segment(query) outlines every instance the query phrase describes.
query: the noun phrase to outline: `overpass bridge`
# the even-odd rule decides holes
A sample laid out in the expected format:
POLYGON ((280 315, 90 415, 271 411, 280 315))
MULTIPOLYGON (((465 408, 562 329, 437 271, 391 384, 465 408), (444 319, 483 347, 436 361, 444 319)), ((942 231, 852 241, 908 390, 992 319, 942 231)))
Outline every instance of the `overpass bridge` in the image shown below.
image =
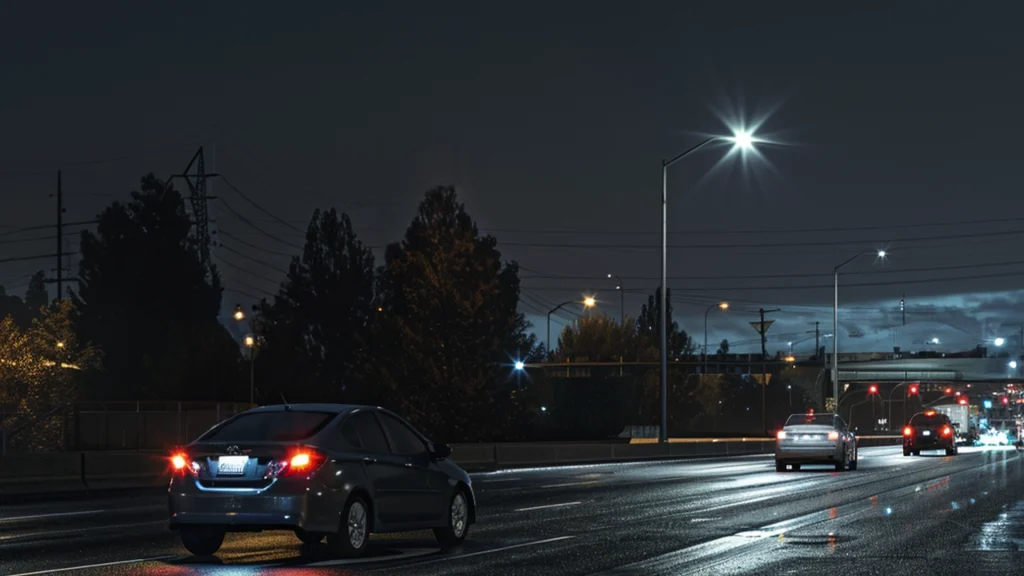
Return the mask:
POLYGON ((1021 371, 1024 365, 1017 365, 1012 358, 908 358, 904 359, 878 360, 855 362, 840 362, 838 373, 840 383, 874 382, 879 383, 892 383, 912 381, 922 382, 963 383, 989 383, 1003 385, 1021 381, 1021 371))

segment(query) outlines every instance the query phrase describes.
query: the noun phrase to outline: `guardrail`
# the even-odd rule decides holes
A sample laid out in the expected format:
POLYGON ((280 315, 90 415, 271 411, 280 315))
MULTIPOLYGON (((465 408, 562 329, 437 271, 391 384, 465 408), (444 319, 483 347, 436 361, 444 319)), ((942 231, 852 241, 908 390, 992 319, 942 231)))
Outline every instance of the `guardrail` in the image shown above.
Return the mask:
MULTIPOLYGON (((774 438, 673 438, 666 444, 657 443, 657 439, 635 438, 627 442, 563 443, 501 443, 453 445, 452 459, 468 471, 484 471, 508 468, 588 464, 705 457, 771 454, 774 449, 774 438)), ((95 490, 159 488, 166 485, 169 472, 167 453, 161 452, 117 451, 62 453, 12 454, 0 459, 0 496, 85 492, 95 490)), ((857 438, 861 447, 900 444, 901 436, 866 436, 857 438)))

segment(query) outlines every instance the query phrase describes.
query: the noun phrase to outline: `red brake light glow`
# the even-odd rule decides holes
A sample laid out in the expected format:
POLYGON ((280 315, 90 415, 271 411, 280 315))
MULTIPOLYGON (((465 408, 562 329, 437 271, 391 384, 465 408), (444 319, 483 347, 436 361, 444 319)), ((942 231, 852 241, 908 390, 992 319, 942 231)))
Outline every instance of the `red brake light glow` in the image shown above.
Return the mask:
POLYGON ((903 429, 903 435, 906 436, 910 436, 914 433, 911 427, 908 426, 903 429))
POLYGON ((175 473, 183 473, 188 472, 194 475, 198 473, 199 464, 191 460, 185 452, 175 452, 170 458, 170 462, 172 469, 175 473))
POLYGON ((175 470, 183 470, 187 465, 187 460, 184 454, 179 453, 175 454, 171 457, 171 463, 175 470))
POLYGON ((307 448, 299 448, 290 453, 286 459, 274 462, 270 467, 268 471, 268 476, 284 477, 306 475, 313 473, 326 461, 326 457, 318 451, 307 448))
POLYGON ((941 432, 943 436, 950 436, 952 433, 952 429, 948 426, 944 426, 946 427, 943 427, 941 432))
POLYGON ((828 435, 828 439, 833 441, 838 440, 839 436, 838 432, 836 431, 830 431, 828 435))
POLYGON ((967 405, 968 403, 967 399, 965 398, 961 398, 959 401, 959 405, 967 405))

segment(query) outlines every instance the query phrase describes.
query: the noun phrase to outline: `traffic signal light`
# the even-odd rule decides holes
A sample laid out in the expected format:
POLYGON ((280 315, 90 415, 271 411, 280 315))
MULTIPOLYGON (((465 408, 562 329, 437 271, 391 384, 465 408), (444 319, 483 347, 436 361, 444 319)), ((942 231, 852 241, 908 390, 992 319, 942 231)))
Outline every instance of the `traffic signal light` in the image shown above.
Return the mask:
POLYGON ((873 384, 869 386, 868 391, 869 394, 877 394, 878 392, 878 386, 873 384))
POLYGON ((952 395, 953 393, 953 389, 950 387, 949 387, 944 390, 945 395, 952 395))
POLYGON ((908 390, 909 394, 914 395, 918 394, 919 392, 919 388, 917 384, 912 384, 914 385, 909 386, 908 390))
POLYGON ((1003 396, 1001 400, 1003 402, 1001 403, 1005 405, 1009 404, 1009 398, 1005 396, 1003 396))

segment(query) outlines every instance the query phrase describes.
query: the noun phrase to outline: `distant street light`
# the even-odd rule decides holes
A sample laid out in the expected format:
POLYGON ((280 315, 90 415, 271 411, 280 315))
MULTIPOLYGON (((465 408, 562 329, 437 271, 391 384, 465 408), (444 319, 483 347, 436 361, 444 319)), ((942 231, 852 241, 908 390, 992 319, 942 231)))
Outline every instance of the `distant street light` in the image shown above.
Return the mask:
POLYGON ((994 345, 998 347, 1002 347, 1005 343, 1005 339, 1001 337, 998 337, 994 339, 994 345))
POLYGON ((667 200, 667 178, 668 168, 692 153, 714 142, 733 142, 733 149, 743 153, 753 148, 757 140, 749 130, 737 130, 730 136, 714 136, 706 139, 671 159, 662 161, 663 171, 662 208, 662 251, 660 295, 660 384, 661 410, 660 421, 659 442, 664 443, 668 441, 667 430, 668 417, 667 406, 668 335, 667 322, 667 223, 668 219, 667 200))
POLYGON ((723 301, 716 304, 713 304, 708 307, 705 314, 704 333, 704 361, 703 374, 707 374, 708 370, 708 358, 709 354, 708 345, 708 315, 710 311, 716 307, 723 311, 728 310, 729 306, 728 302, 723 301))
POLYGON ((514 364, 514 369, 518 371, 521 371, 525 369, 525 366, 524 362, 520 361, 516 361, 514 364))
POLYGON ((251 335, 246 335, 244 338, 244 345, 248 348, 253 348, 255 345, 255 338, 251 335))
POLYGON ((240 304, 237 304, 233 316, 234 320, 239 322, 245 320, 245 314, 240 304))
POLYGON ((933 337, 930 341, 931 344, 938 345, 940 342, 939 338, 935 337, 933 337))
POLYGON ((63 341, 59 341, 56 343, 56 347, 61 349, 65 347, 65 343, 63 341))
MULTIPOLYGON (((838 265, 834 267, 834 300, 833 319, 834 323, 833 330, 833 360, 832 364, 833 398, 838 412, 839 390, 838 364, 838 274, 840 269, 859 257, 871 252, 860 252, 838 265)), ((887 255, 885 250, 879 250, 875 253, 878 259, 884 259, 887 255)))
POLYGON ((591 296, 588 296, 584 298, 582 302, 573 300, 567 301, 562 303, 550 310, 547 314, 547 351, 550 353, 552 349, 551 338, 550 339, 551 331, 551 315, 567 305, 582 303, 585 308, 593 308, 596 304, 595 298, 591 296))
POLYGON ((1008 364, 1011 369, 1016 369, 1018 365, 1019 364, 1015 361, 1010 361, 1009 364, 1008 364))
POLYGON ((607 276, 610 279, 615 279, 618 283, 616 286, 616 290, 620 292, 620 323, 623 327, 625 324, 625 315, 624 294, 625 288, 624 283, 621 277, 608 273, 607 276))

